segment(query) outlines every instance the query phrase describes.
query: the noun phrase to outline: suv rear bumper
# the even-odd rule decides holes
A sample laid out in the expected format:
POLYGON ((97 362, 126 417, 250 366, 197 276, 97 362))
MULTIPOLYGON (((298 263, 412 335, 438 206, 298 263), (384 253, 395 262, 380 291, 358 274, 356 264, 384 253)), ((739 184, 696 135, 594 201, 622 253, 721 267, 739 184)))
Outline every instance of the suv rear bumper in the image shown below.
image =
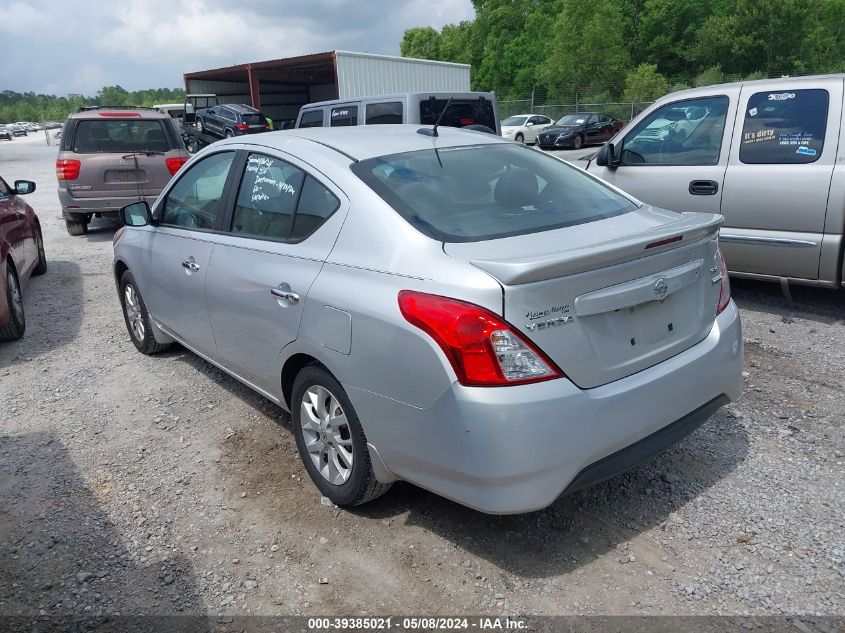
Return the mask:
POLYGON ((123 207, 143 199, 152 207, 158 197, 158 193, 151 195, 146 195, 141 198, 137 195, 129 196, 116 196, 97 198, 74 198, 67 190, 59 188, 58 193, 62 209, 62 214, 65 219, 74 219, 81 215, 88 215, 96 213, 109 216, 116 216, 119 210, 123 207))

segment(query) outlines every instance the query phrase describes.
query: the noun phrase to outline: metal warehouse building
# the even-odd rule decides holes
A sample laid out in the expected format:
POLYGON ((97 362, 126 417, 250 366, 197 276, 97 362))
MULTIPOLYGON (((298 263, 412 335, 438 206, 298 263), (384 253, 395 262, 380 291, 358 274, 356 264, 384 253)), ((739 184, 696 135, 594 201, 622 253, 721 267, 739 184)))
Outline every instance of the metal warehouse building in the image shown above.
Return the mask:
POLYGON ((470 87, 470 65, 345 51, 334 51, 296 57, 251 63, 183 74, 186 93, 217 93, 220 103, 246 103, 262 110, 264 114, 278 121, 295 119, 301 106, 311 102, 404 92, 451 91, 468 91, 470 87))

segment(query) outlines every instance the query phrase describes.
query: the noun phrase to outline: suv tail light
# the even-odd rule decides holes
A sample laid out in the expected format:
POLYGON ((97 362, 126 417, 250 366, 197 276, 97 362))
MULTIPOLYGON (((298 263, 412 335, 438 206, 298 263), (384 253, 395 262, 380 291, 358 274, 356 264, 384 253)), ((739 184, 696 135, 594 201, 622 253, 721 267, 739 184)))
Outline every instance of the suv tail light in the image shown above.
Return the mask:
POLYGON ((247 124, 243 123, 238 123, 240 124, 235 125, 235 129, 239 130, 240 131, 246 131, 250 128, 247 124))
POLYGON ((435 340, 444 352, 462 385, 488 387, 532 383, 562 377, 563 373, 543 353, 500 317, 480 306, 450 298, 419 292, 404 290, 398 294, 399 309, 408 322, 424 331, 435 340))
POLYGON ((170 157, 165 159, 166 164, 169 171, 171 175, 175 175, 183 165, 187 162, 188 158, 179 156, 181 157, 170 157))
POLYGON ((720 284, 720 292, 717 310, 717 315, 724 311, 730 302, 731 292, 729 277, 724 258, 720 250, 719 254, 720 262, 720 271, 721 275, 720 284))
POLYGON ((56 172, 58 180, 76 180, 79 176, 81 164, 79 160, 67 159, 58 159, 55 164, 56 168, 56 172))

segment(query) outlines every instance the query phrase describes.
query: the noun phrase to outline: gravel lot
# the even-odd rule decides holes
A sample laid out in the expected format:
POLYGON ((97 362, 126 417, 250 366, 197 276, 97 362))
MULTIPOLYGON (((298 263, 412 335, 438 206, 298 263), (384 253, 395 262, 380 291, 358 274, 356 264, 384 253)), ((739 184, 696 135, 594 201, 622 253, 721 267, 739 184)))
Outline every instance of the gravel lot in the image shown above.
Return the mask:
POLYGON ((797 288, 791 312, 774 286, 736 281, 734 295, 742 310, 746 348, 745 394, 682 443, 639 468, 528 516, 487 517, 406 484, 396 485, 384 498, 351 512, 324 505, 299 462, 287 414, 180 347, 154 359, 137 354, 125 330, 110 270, 112 226, 102 222, 85 238, 72 238, 64 231, 55 191, 55 146, 45 147, 43 134, 0 144, 0 173, 5 179, 34 178, 40 189, 28 198, 42 219, 49 266, 47 275, 32 280, 24 295, 29 328, 23 340, 0 347, 0 614, 421 614, 494 613, 549 614, 845 614, 845 481, 843 293, 797 288))

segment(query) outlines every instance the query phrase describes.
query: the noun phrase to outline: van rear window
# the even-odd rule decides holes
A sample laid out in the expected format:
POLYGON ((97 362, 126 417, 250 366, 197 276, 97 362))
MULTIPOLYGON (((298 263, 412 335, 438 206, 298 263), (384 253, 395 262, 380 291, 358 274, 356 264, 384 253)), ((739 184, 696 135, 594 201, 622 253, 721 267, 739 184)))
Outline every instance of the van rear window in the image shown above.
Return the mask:
MULTIPOLYGON (((495 116, 492 102, 488 99, 453 99, 440 125, 459 128, 474 125, 484 126, 495 132, 496 128, 495 116)), ((433 125, 437 120, 449 100, 429 98, 420 102, 420 122, 425 125, 433 125)))
POLYGON ((80 153, 107 153, 145 151, 166 152, 172 149, 171 145, 161 121, 157 120, 120 119, 114 118, 106 120, 92 119, 83 119, 78 122, 74 138, 73 151, 80 153))

